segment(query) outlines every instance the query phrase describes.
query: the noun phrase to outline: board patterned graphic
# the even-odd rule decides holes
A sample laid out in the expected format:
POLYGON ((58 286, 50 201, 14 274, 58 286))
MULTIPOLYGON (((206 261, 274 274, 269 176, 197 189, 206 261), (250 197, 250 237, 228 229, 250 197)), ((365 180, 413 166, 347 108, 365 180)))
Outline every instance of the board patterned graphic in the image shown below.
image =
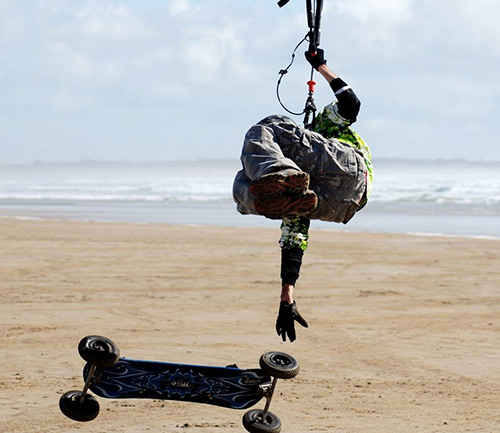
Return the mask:
MULTIPOLYGON (((135 360, 120 358, 119 362, 111 367, 97 369, 89 390, 102 397, 109 398, 140 398, 163 399, 196 402, 209 404, 236 409, 243 409, 253 406, 261 399, 263 395, 260 385, 269 383, 271 379, 259 369, 242 370, 238 368, 202 366, 135 360)), ((91 365, 87 364, 84 369, 84 380, 88 376, 91 365)))

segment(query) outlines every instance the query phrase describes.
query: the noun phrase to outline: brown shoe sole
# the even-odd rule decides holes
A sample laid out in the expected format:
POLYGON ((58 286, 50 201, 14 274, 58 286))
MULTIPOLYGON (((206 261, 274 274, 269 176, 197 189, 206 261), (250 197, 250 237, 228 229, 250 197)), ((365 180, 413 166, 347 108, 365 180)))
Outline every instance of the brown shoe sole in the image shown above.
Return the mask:
POLYGON ((261 197, 257 198, 254 205, 257 212, 262 215, 272 219, 279 219, 298 216, 306 216, 315 210, 318 204, 318 199, 316 195, 313 191, 309 190, 299 195, 281 195, 283 194, 267 197, 261 197))
POLYGON ((265 175, 250 186, 250 191, 253 195, 260 196, 269 196, 284 192, 291 193, 300 193, 306 191, 309 186, 309 174, 300 172, 288 175, 276 173, 265 175))

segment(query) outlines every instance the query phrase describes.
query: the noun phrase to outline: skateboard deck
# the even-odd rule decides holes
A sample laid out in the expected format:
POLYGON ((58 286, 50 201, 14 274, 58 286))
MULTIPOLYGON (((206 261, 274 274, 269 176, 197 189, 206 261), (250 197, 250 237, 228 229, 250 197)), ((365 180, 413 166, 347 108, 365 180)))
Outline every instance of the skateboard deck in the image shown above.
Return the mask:
MULTIPOLYGON (((236 409, 244 409, 254 405, 265 396, 261 386, 271 382, 271 378, 260 369, 243 369, 228 367, 204 366, 128 359, 120 358, 116 364, 110 367, 96 369, 89 388, 93 393, 106 398, 147 398, 184 401, 202 403, 236 409)), ((88 362, 84 368, 84 380, 86 380, 92 367, 88 362)))

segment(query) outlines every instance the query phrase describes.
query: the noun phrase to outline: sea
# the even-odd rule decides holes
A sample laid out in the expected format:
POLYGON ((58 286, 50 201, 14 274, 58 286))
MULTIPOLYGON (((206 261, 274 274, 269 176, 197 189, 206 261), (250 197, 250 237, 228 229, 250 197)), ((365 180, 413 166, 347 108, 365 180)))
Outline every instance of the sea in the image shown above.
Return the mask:
MULTIPOLYGON (((144 224, 155 223, 193 225, 211 225, 233 227, 279 227, 279 221, 269 220, 261 216, 241 215, 236 211, 231 192, 234 175, 240 168, 239 159, 229 160, 206 160, 140 163, 87 161, 72 163, 35 163, 23 165, 0 165, 0 217, 93 221, 128 222, 144 224)), ((375 179, 373 191, 367 206, 346 225, 314 221, 311 226, 319 229, 384 233, 408 233, 495 238, 500 239, 500 162, 478 162, 459 160, 432 160, 380 159, 375 161, 375 179)))

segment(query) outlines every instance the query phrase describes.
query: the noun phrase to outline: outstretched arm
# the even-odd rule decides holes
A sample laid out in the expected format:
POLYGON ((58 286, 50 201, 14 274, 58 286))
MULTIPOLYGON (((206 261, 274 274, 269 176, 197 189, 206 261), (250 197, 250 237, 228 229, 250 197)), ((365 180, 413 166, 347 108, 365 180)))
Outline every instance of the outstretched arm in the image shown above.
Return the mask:
POLYGON ((280 306, 278 316, 276 323, 276 330, 285 342, 287 337, 292 343, 296 338, 295 325, 295 321, 307 328, 308 324, 298 311, 296 302, 294 301, 293 294, 296 282, 299 276, 303 255, 308 243, 308 233, 310 220, 304 217, 300 217, 295 219, 284 219, 281 226, 282 234, 280 239, 281 253, 281 272, 282 288, 280 298, 280 306))
POLYGON ((360 101, 350 86, 333 71, 327 66, 324 56, 324 50, 318 49, 314 56, 308 52, 304 53, 306 58, 313 68, 317 70, 324 78, 328 82, 338 101, 337 107, 338 109, 338 114, 344 119, 351 124, 355 122, 359 113, 361 105, 360 101))

